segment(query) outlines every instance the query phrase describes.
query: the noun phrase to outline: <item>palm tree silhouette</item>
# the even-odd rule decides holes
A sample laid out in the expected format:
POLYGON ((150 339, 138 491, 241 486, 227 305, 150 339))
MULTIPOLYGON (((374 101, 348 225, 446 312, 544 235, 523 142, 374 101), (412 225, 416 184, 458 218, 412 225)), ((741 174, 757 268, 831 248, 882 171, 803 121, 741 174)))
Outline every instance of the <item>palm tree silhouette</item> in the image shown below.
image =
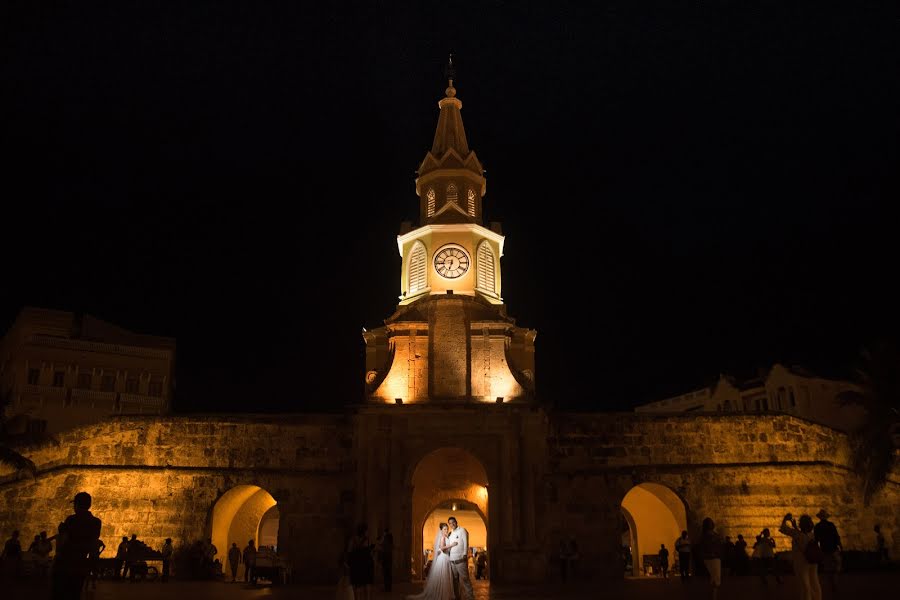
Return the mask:
POLYGON ((845 391, 838 394, 837 399, 841 406, 857 405, 865 409, 866 415, 863 423, 851 433, 852 467, 862 477, 864 500, 867 505, 875 494, 884 487, 897 461, 897 454, 900 447, 900 355, 895 347, 887 343, 879 343, 872 350, 863 349, 861 353, 862 363, 856 370, 858 389, 845 391))

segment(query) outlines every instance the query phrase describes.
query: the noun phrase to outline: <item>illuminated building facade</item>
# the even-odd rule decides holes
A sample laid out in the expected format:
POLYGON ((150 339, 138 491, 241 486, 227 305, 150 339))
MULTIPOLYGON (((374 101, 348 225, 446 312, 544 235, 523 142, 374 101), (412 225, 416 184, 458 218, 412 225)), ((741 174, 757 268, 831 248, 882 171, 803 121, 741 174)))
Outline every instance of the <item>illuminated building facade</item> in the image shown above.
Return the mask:
POLYGON ((579 545, 582 577, 623 576, 622 543, 631 549, 635 574, 640 574, 644 556, 655 556, 661 542, 673 547, 676 533, 686 528, 697 540, 703 518, 712 516, 723 535, 753 537, 766 527, 775 532, 785 512, 814 514, 824 506, 834 517, 846 549, 870 548, 874 523, 881 523, 893 555, 900 550, 900 473, 864 507, 846 434, 795 415, 732 411, 666 414, 549 411, 535 396, 534 330, 520 328, 506 315, 500 287, 503 237, 498 225, 481 225, 485 181, 479 161, 468 146, 453 85, 442 99, 434 143, 419 168, 420 224, 403 226, 397 240, 402 261, 398 308, 378 330, 366 331, 365 397, 342 414, 120 416, 60 434, 60 445, 26 449, 39 470, 35 479, 16 480, 9 471, 0 471, 0 530, 51 531, 68 511, 73 494, 84 489, 94 494, 94 512, 104 520, 103 539, 136 533, 154 548, 169 536, 179 545, 211 537, 222 554, 228 545, 272 541, 298 581, 333 583, 339 577, 336 561, 356 523, 366 522, 373 540, 387 526, 395 537, 394 576, 397 581, 421 578, 436 523, 455 513, 473 535, 472 542, 487 547, 491 580, 521 583, 559 579, 559 543, 574 537, 579 545))
POLYGON ((844 391, 856 389, 854 385, 845 381, 820 377, 800 367, 786 367, 776 363, 769 371, 755 378, 742 380, 724 374, 712 385, 669 398, 635 407, 635 411, 641 413, 670 414, 684 412, 713 412, 764 413, 776 412, 794 415, 807 420, 845 431, 851 431, 859 425, 864 417, 864 411, 858 406, 841 406, 837 399, 838 394, 844 391))
POLYGON ((27 416, 29 429, 52 433, 96 422, 115 414, 166 414, 171 408, 175 354, 175 339, 136 334, 89 315, 76 315, 69 312, 28 307, 22 310, 0 343, 0 391, 12 395, 7 413, 27 416))

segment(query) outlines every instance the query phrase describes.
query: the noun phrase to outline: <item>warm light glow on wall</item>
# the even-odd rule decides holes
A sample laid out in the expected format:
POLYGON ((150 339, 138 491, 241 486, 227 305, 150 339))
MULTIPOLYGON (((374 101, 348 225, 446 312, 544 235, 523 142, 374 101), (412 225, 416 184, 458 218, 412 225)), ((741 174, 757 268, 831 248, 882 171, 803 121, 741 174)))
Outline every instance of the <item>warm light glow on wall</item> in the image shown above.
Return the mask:
POLYGON ((265 490, 255 485, 238 485, 226 492, 214 505, 212 523, 212 539, 221 556, 225 556, 232 543, 236 542, 241 550, 247 544, 248 540, 253 539, 255 544, 259 544, 259 528, 263 515, 276 504, 275 499, 265 490))
POLYGON ((450 516, 455 516, 459 524, 467 530, 469 535, 469 547, 484 548, 487 544, 487 527, 478 512, 471 510, 452 510, 444 508, 434 510, 426 519, 422 531, 423 550, 430 550, 437 534, 440 522, 446 523, 450 516))
POLYGON ((663 485, 652 483, 644 483, 636 486, 627 493, 622 502, 622 508, 626 512, 631 530, 631 542, 635 574, 642 574, 643 555, 655 555, 659 552, 661 544, 665 544, 670 554, 670 564, 674 563, 674 543, 682 531, 687 529, 686 511, 683 503, 673 491, 663 485))

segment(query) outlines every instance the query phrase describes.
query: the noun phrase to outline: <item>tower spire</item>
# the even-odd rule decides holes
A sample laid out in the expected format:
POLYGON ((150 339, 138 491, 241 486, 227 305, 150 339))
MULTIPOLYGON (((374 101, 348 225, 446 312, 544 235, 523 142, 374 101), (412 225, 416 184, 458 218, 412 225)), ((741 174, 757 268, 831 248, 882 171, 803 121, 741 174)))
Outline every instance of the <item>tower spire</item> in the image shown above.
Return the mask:
POLYGON ((447 67, 446 65, 445 70, 445 76, 448 80, 448 87, 445 93, 447 97, 454 97, 456 93, 453 84, 455 77, 455 67, 453 61, 453 55, 452 50, 449 54, 447 67))

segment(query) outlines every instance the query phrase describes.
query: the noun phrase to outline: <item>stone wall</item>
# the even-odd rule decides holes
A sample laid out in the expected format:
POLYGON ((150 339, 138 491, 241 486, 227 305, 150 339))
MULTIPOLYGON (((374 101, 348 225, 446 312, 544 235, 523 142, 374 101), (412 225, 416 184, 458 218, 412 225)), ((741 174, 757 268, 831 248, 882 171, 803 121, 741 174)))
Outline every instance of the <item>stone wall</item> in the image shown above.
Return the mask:
POLYGON ((702 520, 708 516, 714 519, 720 532, 735 539, 740 532, 751 545, 762 528, 770 528, 780 550, 790 550, 790 540, 776 532, 785 513, 814 515, 821 508, 827 508, 840 532, 846 549, 867 550, 874 546, 873 524, 878 523, 893 533, 893 555, 900 550, 900 474, 896 475, 868 507, 863 506, 858 477, 848 468, 849 448, 845 434, 789 416, 755 417, 751 415, 695 416, 661 416, 565 414, 552 418, 549 439, 549 469, 538 492, 538 514, 547 515, 541 527, 549 562, 561 538, 575 533, 581 542, 583 558, 594 565, 618 565, 616 551, 624 523, 620 508, 622 499, 634 485, 650 482, 666 485, 684 501, 691 535, 698 539, 702 520))
POLYGON ((0 526, 3 532, 19 527, 25 540, 42 530, 54 535, 58 523, 71 513, 71 501, 75 493, 87 490, 94 498, 93 512, 103 521, 102 536, 112 552, 121 536, 134 534, 157 550, 166 537, 172 537, 177 546, 210 536, 212 509, 217 499, 236 485, 255 484, 270 492, 282 510, 278 545, 293 565, 296 579, 319 580, 324 572, 333 574, 353 519, 355 481, 351 453, 353 432, 348 420, 338 416, 281 417, 260 419, 219 417, 122 418, 62 434, 59 446, 44 447, 29 454, 40 470, 37 479, 18 481, 0 478, 0 526), (308 539, 308 532, 315 532, 316 546, 292 544, 293 540, 308 539))
MULTIPOLYGON (((750 542, 763 526, 775 531, 785 512, 813 514, 823 507, 830 511, 848 549, 869 549, 874 544, 873 525, 881 522, 894 556, 900 554, 900 477, 896 476, 868 507, 862 505, 858 478, 848 469, 849 448, 844 434, 786 415, 657 416, 628 414, 548 414, 536 406, 474 403, 463 405, 373 405, 348 415, 171 417, 124 417, 62 434, 59 445, 25 450, 38 466, 37 479, 14 481, 8 472, 0 472, 0 534, 18 527, 26 540, 42 529, 51 534, 70 511, 73 494, 84 489, 95 497, 94 511, 103 521, 103 538, 112 549, 120 536, 134 533, 157 549, 166 536, 181 544, 209 536, 213 506, 224 493, 238 485, 258 485, 274 496, 280 513, 279 550, 289 559, 297 579, 333 583, 346 536, 357 522, 368 521, 372 536, 388 525, 395 535, 395 579, 407 580, 416 542, 421 549, 421 515, 416 514, 414 473, 426 458, 447 449, 462 449, 483 467, 483 476, 453 475, 461 499, 486 481, 488 538, 492 573, 500 580, 528 581, 555 577, 559 540, 574 533, 593 575, 622 575, 616 558, 624 521, 619 504, 633 486, 647 481, 667 486, 684 502, 689 530, 696 538, 702 518, 711 515, 724 535, 743 534, 750 542), (317 544, 298 543, 313 537, 317 544)), ((787 539, 776 535, 779 548, 787 549, 787 539)))

